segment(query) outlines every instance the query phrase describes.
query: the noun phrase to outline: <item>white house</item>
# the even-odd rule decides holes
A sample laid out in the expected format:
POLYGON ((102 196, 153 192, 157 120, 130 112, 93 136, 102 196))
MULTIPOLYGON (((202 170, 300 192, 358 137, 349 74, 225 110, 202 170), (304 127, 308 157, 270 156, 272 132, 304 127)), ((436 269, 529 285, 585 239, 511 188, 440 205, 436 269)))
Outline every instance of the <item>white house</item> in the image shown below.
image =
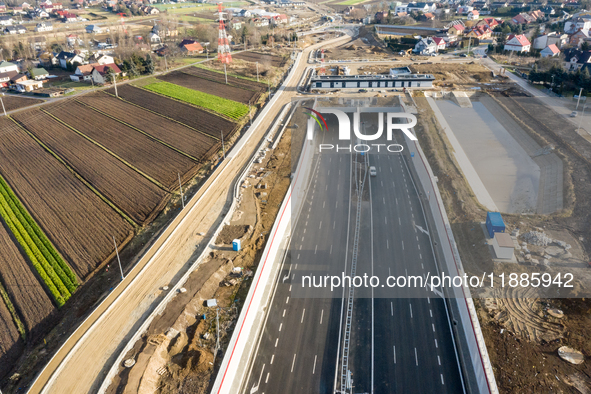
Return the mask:
POLYGON ((53 31, 53 27, 51 23, 41 22, 36 25, 35 30, 36 32, 40 32, 53 31))
POLYGON ((18 66, 17 64, 4 61, 3 61, 1 62, 0 63, 0 73, 6 73, 11 71, 15 71, 18 72, 19 70, 18 66))
POLYGON ((507 38, 507 40, 504 46, 504 50, 514 51, 521 52, 529 52, 531 47, 531 43, 530 42, 525 35, 521 34, 521 35, 510 34, 507 38))
POLYGON ((472 10, 467 13, 467 19, 470 20, 478 20, 479 18, 479 11, 475 10, 472 10))
POLYGON ((408 3, 403 3, 401 4, 396 6, 395 8, 395 12, 396 14, 401 13, 407 13, 408 11, 407 12, 408 7, 408 3))
POLYGON ((470 6, 459 6, 457 9, 457 14, 463 15, 467 15, 470 12, 474 10, 474 7, 470 6))
POLYGON ((112 56, 104 54, 95 53, 89 58, 89 62, 101 65, 109 64, 113 64, 114 63, 114 59, 112 56))
POLYGON ((12 16, 7 15, 4 15, 0 16, 0 26, 8 26, 12 25, 13 21, 12 16))
POLYGON ((552 44, 548 46, 541 51, 540 54, 542 58, 548 57, 552 57, 556 56, 560 54, 560 51, 555 44, 552 44))
POLYGON ((433 40, 437 46, 437 51, 442 50, 443 50, 446 48, 447 44, 444 38, 442 37, 433 37, 433 40))
POLYGON ((35 90, 44 88, 43 87, 43 81, 29 80, 23 80, 25 81, 20 81, 16 83, 15 87, 18 92, 29 92, 35 90))
POLYGON ((591 15, 581 15, 583 16, 574 17, 565 23, 564 31, 569 34, 573 34, 580 30, 587 32, 591 29, 591 15))
POLYGON ((413 50, 413 52, 417 53, 421 55, 429 55, 429 54, 437 52, 438 44, 437 46, 436 42, 430 37, 426 38, 422 38, 422 39, 418 41, 413 50))
POLYGON ((533 48, 541 50, 552 44, 556 45, 559 49, 563 46, 567 44, 569 38, 567 34, 560 34, 555 32, 551 32, 540 36, 534 39, 533 48))

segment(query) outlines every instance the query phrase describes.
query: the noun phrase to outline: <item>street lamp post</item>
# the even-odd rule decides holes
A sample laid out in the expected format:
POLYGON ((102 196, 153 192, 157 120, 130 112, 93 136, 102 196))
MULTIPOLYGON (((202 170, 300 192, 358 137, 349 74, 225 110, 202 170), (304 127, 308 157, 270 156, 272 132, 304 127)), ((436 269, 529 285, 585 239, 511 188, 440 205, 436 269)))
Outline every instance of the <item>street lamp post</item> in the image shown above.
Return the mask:
POLYGON ((113 238, 114 243, 116 252, 117 258, 119 264, 121 275, 122 282, 124 280, 124 276, 121 264, 120 257, 118 251, 118 247, 114 236, 112 236, 113 238))
POLYGON ((580 120, 579 125, 577 131, 577 133, 580 133, 580 130, 582 123, 584 115, 585 109, 587 105, 588 104, 584 104, 580 120))

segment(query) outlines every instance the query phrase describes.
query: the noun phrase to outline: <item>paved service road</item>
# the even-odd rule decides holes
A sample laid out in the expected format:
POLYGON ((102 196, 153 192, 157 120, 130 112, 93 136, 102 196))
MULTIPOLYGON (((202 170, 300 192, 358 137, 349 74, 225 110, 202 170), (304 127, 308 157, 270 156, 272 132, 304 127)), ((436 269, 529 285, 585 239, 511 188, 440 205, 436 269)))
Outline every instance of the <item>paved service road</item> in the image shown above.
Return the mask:
MULTIPOLYGON (((342 360, 345 329, 348 291, 337 289, 331 298, 315 289, 301 288, 301 275, 340 275, 344 272, 350 275, 354 250, 357 207, 361 208, 360 215, 356 275, 376 275, 383 284, 389 275, 418 275, 437 274, 429 237, 414 225, 427 229, 418 196, 401 155, 387 152, 363 156, 340 151, 317 154, 305 202, 292 231, 291 244, 271 305, 267 321, 243 393, 330 393, 341 389, 342 360), (365 176, 365 158, 377 171, 377 177, 365 176), (364 184, 360 205, 355 187, 364 184)), ((449 321, 444 301, 434 293, 424 291, 424 298, 398 298, 382 289, 356 289, 353 305, 350 349, 347 368, 352 373, 353 393, 462 393, 463 387, 449 321)), ((324 134, 321 143, 337 144, 336 136, 324 134)), ((328 115, 329 131, 337 128, 328 115)), ((386 143, 385 139, 372 142, 386 143)))

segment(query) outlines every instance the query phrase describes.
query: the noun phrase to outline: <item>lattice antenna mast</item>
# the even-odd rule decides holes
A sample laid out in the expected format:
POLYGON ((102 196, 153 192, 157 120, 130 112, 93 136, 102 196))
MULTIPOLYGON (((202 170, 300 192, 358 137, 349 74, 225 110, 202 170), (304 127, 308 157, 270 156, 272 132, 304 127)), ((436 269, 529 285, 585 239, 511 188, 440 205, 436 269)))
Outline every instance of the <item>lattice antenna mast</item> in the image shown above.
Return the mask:
POLYGON ((232 59, 228 40, 225 27, 225 20, 224 16, 228 13, 223 12, 223 7, 222 3, 218 3, 218 10, 217 14, 219 15, 219 26, 218 49, 218 60, 224 64, 228 64, 232 62, 232 59))

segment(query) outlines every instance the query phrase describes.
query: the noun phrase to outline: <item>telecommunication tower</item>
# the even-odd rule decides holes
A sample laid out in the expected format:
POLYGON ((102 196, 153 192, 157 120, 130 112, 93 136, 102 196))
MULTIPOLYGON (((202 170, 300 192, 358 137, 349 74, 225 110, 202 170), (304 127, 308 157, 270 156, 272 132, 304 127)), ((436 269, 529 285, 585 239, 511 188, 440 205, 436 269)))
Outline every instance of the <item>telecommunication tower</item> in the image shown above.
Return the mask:
POLYGON ((223 12, 223 7, 222 3, 218 3, 218 10, 217 14, 219 15, 219 26, 218 49, 218 60, 224 64, 228 64, 232 62, 232 59, 228 40, 225 27, 225 20, 224 16, 228 13, 223 12))

